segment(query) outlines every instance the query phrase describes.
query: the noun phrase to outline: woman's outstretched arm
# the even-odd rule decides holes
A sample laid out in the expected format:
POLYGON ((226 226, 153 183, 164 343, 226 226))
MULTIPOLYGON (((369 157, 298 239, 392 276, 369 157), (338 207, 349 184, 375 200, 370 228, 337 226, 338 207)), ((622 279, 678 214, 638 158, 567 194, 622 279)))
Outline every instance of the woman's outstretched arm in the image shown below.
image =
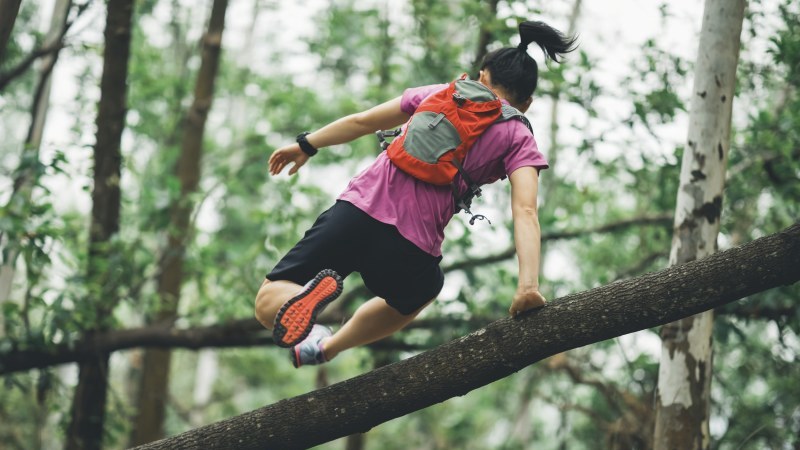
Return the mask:
MULTIPOLYGON (((406 122, 410 116, 401 110, 401 97, 397 97, 367 110, 343 117, 306 136, 309 143, 317 149, 333 145, 343 144, 379 130, 395 128, 406 122)), ((309 156, 302 151, 297 143, 294 143, 276 150, 271 156, 269 162, 269 173, 277 176, 288 164, 294 164, 288 172, 291 176, 308 161, 309 156)))

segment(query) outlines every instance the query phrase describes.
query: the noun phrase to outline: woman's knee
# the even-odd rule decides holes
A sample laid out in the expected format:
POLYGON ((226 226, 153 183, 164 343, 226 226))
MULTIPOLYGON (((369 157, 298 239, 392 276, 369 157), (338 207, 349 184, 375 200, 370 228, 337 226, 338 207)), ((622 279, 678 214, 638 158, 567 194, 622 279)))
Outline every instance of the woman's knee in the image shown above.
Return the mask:
POLYGON ((272 304, 270 280, 265 279, 258 291, 255 300, 255 317, 264 327, 271 329, 273 325, 275 315, 277 311, 272 304))
POLYGON ((425 303, 421 306, 416 307, 416 309, 410 309, 407 307, 403 308, 399 308, 391 304, 387 300, 386 304, 389 306, 401 316, 406 319, 410 321, 417 317, 422 311, 435 301, 435 299, 431 299, 425 303))
POLYGON ((435 301, 435 298, 430 300, 417 309, 411 313, 411 316, 415 318, 415 317, 431 304, 435 301))

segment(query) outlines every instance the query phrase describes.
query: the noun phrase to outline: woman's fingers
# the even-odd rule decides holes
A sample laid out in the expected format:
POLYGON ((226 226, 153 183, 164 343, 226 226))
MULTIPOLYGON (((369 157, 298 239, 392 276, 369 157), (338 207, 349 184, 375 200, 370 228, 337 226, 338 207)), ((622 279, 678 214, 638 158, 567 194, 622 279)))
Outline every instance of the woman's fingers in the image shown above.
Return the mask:
POLYGON ((283 155, 277 152, 271 156, 270 161, 270 165, 269 170, 272 175, 277 175, 282 171, 285 166, 285 161, 283 155))

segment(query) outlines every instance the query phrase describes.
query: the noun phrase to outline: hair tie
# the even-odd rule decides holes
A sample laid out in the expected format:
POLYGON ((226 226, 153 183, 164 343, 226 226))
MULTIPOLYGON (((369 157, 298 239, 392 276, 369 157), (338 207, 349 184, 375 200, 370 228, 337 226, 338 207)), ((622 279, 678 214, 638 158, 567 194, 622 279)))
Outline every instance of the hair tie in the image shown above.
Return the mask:
POLYGON ((523 51, 527 51, 527 48, 529 44, 524 42, 520 42, 517 47, 518 50, 523 51))

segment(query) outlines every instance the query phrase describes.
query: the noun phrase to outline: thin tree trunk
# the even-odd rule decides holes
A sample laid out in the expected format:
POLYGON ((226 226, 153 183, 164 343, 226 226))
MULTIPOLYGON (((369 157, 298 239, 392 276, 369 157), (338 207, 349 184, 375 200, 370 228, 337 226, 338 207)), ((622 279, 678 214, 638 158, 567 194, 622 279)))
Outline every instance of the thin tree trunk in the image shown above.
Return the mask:
MULTIPOLYGON (((12 193, 6 208, 13 217, 23 214, 22 208, 30 203, 33 187, 37 181, 36 176, 38 172, 36 166, 39 162, 39 152, 48 109, 53 68, 59 55, 59 49, 43 57, 39 70, 39 76, 36 86, 31 109, 31 122, 24 146, 20 163, 14 183, 12 193)), ((7 301, 10 296, 16 270, 16 263, 20 250, 16 244, 17 239, 0 232, 0 245, 2 245, 2 264, 0 264, 0 304, 7 301)), ((54 6, 49 29, 45 39, 45 47, 55 46, 62 38, 69 10, 71 6, 71 0, 57 0, 54 6)), ((5 0, 0 0, 0 11, 4 11, 2 2, 5 0)), ((0 321, 0 333, 2 330, 2 321, 0 321)))
POLYGON ((214 382, 218 376, 219 368, 218 356, 216 351, 212 349, 204 349, 198 353, 192 402, 193 404, 190 414, 190 426, 195 427, 199 427, 207 422, 203 410, 208 404, 212 397, 214 382))
POLYGON ((389 30, 392 20, 389 1, 385 1, 378 11, 380 36, 378 43, 378 48, 379 58, 377 62, 379 78, 378 86, 382 91, 386 91, 390 85, 393 72, 391 62, 393 53, 395 52, 395 40, 389 30))
POLYGON ((671 322, 745 297, 752 294, 800 280, 800 222, 783 231, 708 257, 628 280, 618 282, 551 301, 545 307, 516 318, 504 318, 461 338, 421 354, 317 391, 281 401, 272 405, 144 446, 139 449, 238 448, 242 450, 272 448, 306 448, 357 432, 363 432, 382 423, 460 395, 509 375, 544 358, 567 350, 671 322))
POLYGON ((476 54, 472 64, 472 69, 470 73, 474 79, 478 79, 480 68, 484 58, 488 52, 488 48, 489 46, 495 38, 492 29, 492 22, 497 20, 497 16, 499 0, 488 0, 488 9, 486 17, 486 20, 482 21, 479 34, 476 54))
POLYGON ((19 10, 21 4, 21 0, 0 0, 0 22, 0 64, 3 63, 5 50, 15 23, 19 10))
MULTIPOLYGON (((559 123, 560 125, 559 115, 562 86, 560 80, 554 80, 553 92, 550 116, 550 146, 547 153, 548 161, 551 166, 555 167, 558 157, 560 146, 558 139, 559 123)), ((577 26, 577 22, 580 16, 582 8, 582 0, 575 0, 569 21, 567 34, 571 36, 575 33, 577 26)), ((550 184, 545 181, 543 188, 552 190, 561 183, 554 183, 550 184)), ((546 181, 552 174, 552 171, 545 171, 544 175, 546 181)), ((549 204, 556 205, 560 203, 556 201, 551 201, 549 204)), ((543 198, 549 198, 549 195, 542 195, 543 198)))
MULTIPOLYGON (((722 205, 722 198, 730 139, 731 117, 742 25, 746 0, 706 0, 698 52, 687 145, 683 157, 674 223, 674 232, 669 265, 679 264, 706 257, 716 251, 722 205)), ((713 312, 709 311, 664 326, 661 331, 662 347, 656 401, 656 418, 653 444, 655 449, 708 449, 710 444, 709 425, 710 389, 712 369, 712 344, 713 312)))
MULTIPOLYGON (((184 273, 184 259, 188 236, 192 234, 190 221, 194 203, 190 197, 197 191, 200 177, 203 147, 202 143, 207 116, 212 104, 214 86, 219 64, 227 0, 214 0, 207 31, 203 39, 203 55, 195 86, 194 99, 184 124, 180 155, 176 168, 181 187, 180 195, 171 208, 168 242, 161 265, 157 289, 161 300, 160 309, 155 318, 156 323, 170 325, 176 320, 184 273)), ((132 445, 138 445, 164 437, 164 417, 168 391, 171 351, 163 349, 147 349, 144 354, 138 408, 131 439, 132 445)))
MULTIPOLYGON (((89 253, 87 277, 94 293, 90 305, 95 311, 95 329, 102 330, 117 301, 115 271, 108 268, 112 250, 109 245, 112 237, 119 231, 121 156, 121 140, 127 110, 126 89, 133 9, 133 0, 110 0, 108 4, 108 15, 105 32, 104 62, 101 83, 101 96, 98 109, 96 142, 94 150, 94 186, 92 194, 92 212, 89 236, 89 253)), ((98 353, 93 361, 80 364, 78 385, 75 392, 71 409, 71 418, 66 437, 66 450, 99 449, 102 443, 108 376, 109 353, 98 353)))
POLYGON ((510 435, 511 440, 524 446, 531 441, 533 431, 531 417, 534 398, 534 372, 529 368, 523 379, 521 390, 519 394, 517 410, 514 416, 514 420, 511 426, 510 435))
POLYGON ((351 435, 346 438, 345 445, 345 450, 364 450, 366 443, 366 433, 357 433, 351 435))

